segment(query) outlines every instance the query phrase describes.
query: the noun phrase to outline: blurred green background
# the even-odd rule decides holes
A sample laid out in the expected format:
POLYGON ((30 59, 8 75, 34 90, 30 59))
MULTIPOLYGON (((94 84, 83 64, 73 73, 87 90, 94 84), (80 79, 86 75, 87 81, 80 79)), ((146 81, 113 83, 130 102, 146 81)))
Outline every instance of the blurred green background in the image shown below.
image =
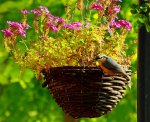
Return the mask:
MULTIPOLYGON (((3 35, 0 31, 0 122, 64 122, 64 114, 60 107, 55 102, 50 94, 48 90, 41 87, 41 82, 37 81, 34 76, 33 72, 27 69, 21 76, 19 68, 13 61, 9 55, 4 48, 3 43, 3 35)), ((53 15, 61 16, 61 17, 65 16, 64 8, 67 2, 74 4, 73 3, 77 0, 0 0, 0 30, 4 29, 7 26, 6 21, 10 20, 11 21, 21 21, 21 14, 18 12, 22 9, 28 9, 30 10, 40 5, 47 6, 53 15)), ((132 76, 133 87, 127 90, 125 96, 117 106, 110 114, 97 118, 88 119, 86 118, 81 118, 79 122, 137 122, 137 87, 136 74, 135 72, 132 76)), ((137 2, 137 0, 124 0, 121 4, 122 8, 120 18, 125 19, 132 22, 133 28, 131 33, 127 37, 126 41, 129 47, 127 54, 129 55, 134 52, 134 55, 132 59, 132 71, 136 72, 137 50, 137 42, 136 44, 137 36, 137 26, 135 17, 131 15, 130 10, 132 4, 137 2)))

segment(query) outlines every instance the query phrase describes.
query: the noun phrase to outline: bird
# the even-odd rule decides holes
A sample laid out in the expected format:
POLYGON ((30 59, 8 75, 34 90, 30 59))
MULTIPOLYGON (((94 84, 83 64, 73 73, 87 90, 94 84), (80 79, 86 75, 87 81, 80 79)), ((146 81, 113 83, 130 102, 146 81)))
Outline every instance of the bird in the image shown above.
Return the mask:
POLYGON ((102 69, 104 73, 112 75, 115 74, 119 74, 123 75, 126 79, 128 81, 130 81, 130 77, 129 76, 125 71, 122 66, 115 61, 115 60, 108 56, 103 54, 104 55, 98 55, 94 58, 94 62, 95 61, 97 66, 98 66, 102 69))

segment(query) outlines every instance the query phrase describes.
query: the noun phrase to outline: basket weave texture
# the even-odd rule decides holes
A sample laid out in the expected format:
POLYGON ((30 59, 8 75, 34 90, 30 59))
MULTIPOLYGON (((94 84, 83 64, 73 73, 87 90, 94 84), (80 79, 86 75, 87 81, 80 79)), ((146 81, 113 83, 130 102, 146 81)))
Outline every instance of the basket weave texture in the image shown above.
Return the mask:
POLYGON ((99 68, 95 67, 76 67, 67 66, 63 67, 58 67, 52 68, 47 72, 43 72, 43 73, 45 77, 45 82, 43 83, 43 87, 47 86, 53 97, 63 110, 64 112, 69 114, 73 117, 75 118, 88 117, 88 118, 99 117, 112 111, 116 106, 120 100, 123 96, 126 89, 126 79, 121 76, 115 76, 109 75, 105 76, 102 71, 99 68))

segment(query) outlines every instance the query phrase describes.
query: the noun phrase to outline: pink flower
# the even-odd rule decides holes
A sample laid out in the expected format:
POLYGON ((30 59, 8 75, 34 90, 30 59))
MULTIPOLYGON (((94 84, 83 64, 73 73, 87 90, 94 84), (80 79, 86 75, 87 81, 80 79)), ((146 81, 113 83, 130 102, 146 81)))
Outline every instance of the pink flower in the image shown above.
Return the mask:
POLYGON ((23 29, 19 29, 18 31, 19 33, 22 37, 26 37, 26 33, 23 29))
POLYGON ((116 28, 121 28, 121 25, 118 23, 114 21, 113 20, 110 24, 111 27, 116 28))
POLYGON ((24 29, 29 29, 31 27, 27 24, 23 25, 22 25, 24 29))
POLYGON ((96 9, 94 10, 102 11, 103 9, 103 8, 102 4, 98 4, 94 3, 91 5, 91 9, 96 9))
POLYGON ((43 6, 39 6, 39 7, 41 10, 42 11, 47 12, 45 13, 49 13, 49 11, 47 7, 43 6))
POLYGON ((9 26, 9 27, 17 29, 28 29, 30 27, 27 23, 25 26, 23 24, 16 22, 7 21, 7 23, 9 26))
POLYGON ((113 10, 117 13, 121 12, 120 11, 120 8, 117 6, 113 6, 113 10))
POLYGON ((7 23, 9 26, 10 27, 15 28, 19 28, 17 29, 22 28, 23 30, 23 27, 21 23, 15 22, 7 21, 7 23))
POLYGON ((58 28, 51 22, 48 22, 47 25, 53 32, 58 32, 58 28))
POLYGON ((67 28, 74 30, 80 30, 80 27, 83 25, 79 22, 74 22, 70 24, 65 24, 64 27, 67 28))
POLYGON ((64 28, 74 29, 74 26, 71 24, 66 24, 68 23, 64 24, 64 28))
POLYGON ((54 20, 55 18, 53 15, 49 14, 47 15, 50 20, 54 20))
POLYGON ((42 14, 41 11, 40 11, 36 9, 30 11, 39 16, 42 14))
POLYGON ((83 25, 79 22, 75 22, 71 23, 74 27, 81 27, 83 25))
POLYGON ((5 37, 9 37, 14 33, 10 31, 11 30, 5 29, 1 31, 3 32, 5 37))
POLYGON ((119 28, 124 27, 129 31, 131 31, 132 27, 131 23, 125 20, 118 20, 118 22, 112 21, 110 24, 111 27, 115 28, 119 28))
POLYGON ((63 23, 65 21, 64 18, 55 17, 55 22, 59 24, 63 23))
POLYGON ((26 14, 30 13, 28 11, 28 10, 23 9, 22 11, 21 9, 21 13, 26 14))
POLYGON ((7 21, 7 25, 8 23, 9 27, 19 29, 29 29, 30 27, 28 24, 24 25, 21 23, 15 22, 7 21))
POLYGON ((24 25, 22 24, 21 23, 8 21, 9 22, 7 22, 10 28, 13 32, 16 32, 23 37, 26 37, 26 34, 25 29, 28 29, 30 26, 27 24, 24 25))
POLYGON ((129 22, 125 20, 119 20, 118 23, 119 25, 120 23, 121 27, 126 27, 128 31, 131 31, 132 27, 132 24, 129 22))

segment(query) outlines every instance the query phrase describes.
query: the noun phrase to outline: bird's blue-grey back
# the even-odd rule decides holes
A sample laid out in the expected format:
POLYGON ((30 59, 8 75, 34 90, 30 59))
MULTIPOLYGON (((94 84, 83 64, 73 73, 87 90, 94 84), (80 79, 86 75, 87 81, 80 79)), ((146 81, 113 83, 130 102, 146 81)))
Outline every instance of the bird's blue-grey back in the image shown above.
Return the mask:
POLYGON ((105 62, 102 64, 107 68, 113 70, 118 71, 122 70, 121 66, 114 60, 111 58, 107 56, 107 58, 105 62))

